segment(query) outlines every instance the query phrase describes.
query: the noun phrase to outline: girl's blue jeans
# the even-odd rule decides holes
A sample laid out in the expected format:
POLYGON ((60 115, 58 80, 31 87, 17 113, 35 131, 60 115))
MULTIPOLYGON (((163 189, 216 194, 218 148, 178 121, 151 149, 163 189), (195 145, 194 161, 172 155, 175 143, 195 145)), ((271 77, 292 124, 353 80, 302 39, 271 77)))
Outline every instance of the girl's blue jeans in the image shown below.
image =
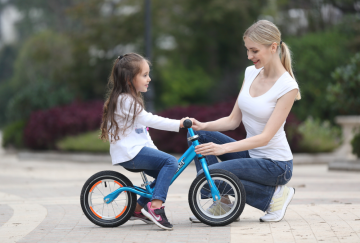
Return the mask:
POLYGON ((125 168, 132 169, 143 169, 146 174, 156 179, 151 183, 150 187, 154 188, 153 195, 151 200, 145 197, 140 197, 137 202, 143 207, 150 201, 156 199, 160 200, 163 202, 165 202, 170 184, 173 177, 177 171, 178 165, 177 159, 173 156, 164 152, 151 148, 147 147, 143 147, 142 149, 132 160, 118 164, 125 168))
MULTIPOLYGON (((209 169, 221 169, 229 171, 238 177, 244 186, 246 193, 246 203, 265 212, 269 206, 277 185, 285 185, 292 177, 293 164, 292 160, 286 161, 277 161, 267 158, 250 158, 248 151, 239 152, 226 154, 224 154, 217 157, 223 162, 218 162, 216 156, 211 155, 206 157, 206 159, 209 169)), ((211 142, 218 144, 223 144, 233 142, 235 142, 235 140, 219 132, 201 131, 196 131, 195 134, 199 135, 199 144, 211 142)), ((202 173, 202 169, 201 164, 197 158, 194 159, 198 174, 202 173)), ((189 141, 189 146, 192 144, 189 141)))

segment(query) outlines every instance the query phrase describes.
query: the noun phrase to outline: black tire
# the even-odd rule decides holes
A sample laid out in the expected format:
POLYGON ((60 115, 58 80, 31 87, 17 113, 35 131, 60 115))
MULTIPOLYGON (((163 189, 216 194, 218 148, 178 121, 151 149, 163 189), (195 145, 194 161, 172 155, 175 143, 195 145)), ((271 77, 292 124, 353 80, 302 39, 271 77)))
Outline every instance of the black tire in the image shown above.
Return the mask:
POLYGON ((246 196, 244 187, 238 177, 228 171, 219 169, 215 169, 213 170, 209 170, 211 176, 219 190, 220 194, 223 200, 227 200, 230 204, 220 204, 219 206, 225 205, 229 211, 224 210, 221 206, 212 213, 217 211, 217 215, 212 214, 204 208, 209 208, 213 202, 207 181, 204 172, 195 178, 190 188, 188 197, 189 205, 195 217, 205 224, 212 226, 224 226, 229 224, 236 220, 242 214, 246 200, 246 196), (206 195, 202 194, 205 192, 206 195))
POLYGON ((127 191, 121 193, 111 204, 107 204, 103 201, 103 197, 120 187, 133 186, 130 180, 125 176, 120 173, 113 171, 101 171, 90 177, 85 183, 82 189, 80 197, 80 201, 83 212, 88 219, 95 224, 102 227, 117 227, 127 222, 135 210, 137 198, 136 194, 127 191))

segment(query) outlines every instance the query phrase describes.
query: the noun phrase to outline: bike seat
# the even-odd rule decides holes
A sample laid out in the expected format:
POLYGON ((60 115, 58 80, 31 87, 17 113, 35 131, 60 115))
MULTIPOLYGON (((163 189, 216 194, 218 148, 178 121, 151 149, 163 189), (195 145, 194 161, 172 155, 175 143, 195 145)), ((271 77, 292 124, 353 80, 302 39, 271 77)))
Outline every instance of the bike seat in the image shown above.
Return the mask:
POLYGON ((130 169, 123 167, 125 169, 131 172, 137 173, 140 172, 145 171, 142 169, 130 169))

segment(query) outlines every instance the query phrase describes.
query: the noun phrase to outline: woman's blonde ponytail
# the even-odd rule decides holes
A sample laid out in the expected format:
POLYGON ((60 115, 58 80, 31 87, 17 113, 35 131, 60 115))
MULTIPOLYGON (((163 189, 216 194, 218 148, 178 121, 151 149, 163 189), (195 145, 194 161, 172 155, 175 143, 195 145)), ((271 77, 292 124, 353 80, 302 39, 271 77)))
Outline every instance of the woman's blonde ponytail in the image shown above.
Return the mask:
MULTIPOLYGON (((287 45, 282 41, 280 42, 281 54, 281 63, 282 63, 284 67, 291 76, 296 80, 292 70, 292 66, 291 53, 287 45)), ((296 97, 296 100, 300 100, 301 99, 301 95, 299 91, 296 97)))

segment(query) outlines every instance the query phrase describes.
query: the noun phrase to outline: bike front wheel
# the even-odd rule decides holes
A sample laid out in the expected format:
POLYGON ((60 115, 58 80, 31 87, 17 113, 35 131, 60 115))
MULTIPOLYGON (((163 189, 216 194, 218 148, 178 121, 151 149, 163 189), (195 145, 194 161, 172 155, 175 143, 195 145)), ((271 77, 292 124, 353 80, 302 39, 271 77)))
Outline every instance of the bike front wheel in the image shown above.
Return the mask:
POLYGON ((101 171, 90 177, 85 183, 81 192, 80 201, 83 212, 88 219, 95 224, 102 227, 116 227, 126 222, 132 215, 136 206, 136 195, 128 191, 122 192, 115 200, 108 204, 104 202, 104 197, 114 191, 121 187, 131 187, 133 186, 130 180, 125 176, 120 173, 113 171, 101 171))
POLYGON ((195 217, 205 224, 212 226, 223 226, 233 222, 240 216, 244 208, 246 199, 245 190, 239 178, 227 170, 215 169, 209 171, 212 179, 215 185, 218 189, 221 197, 221 199, 215 202, 213 200, 210 188, 204 173, 201 174, 195 178, 190 188, 188 197, 189 205, 195 217))

